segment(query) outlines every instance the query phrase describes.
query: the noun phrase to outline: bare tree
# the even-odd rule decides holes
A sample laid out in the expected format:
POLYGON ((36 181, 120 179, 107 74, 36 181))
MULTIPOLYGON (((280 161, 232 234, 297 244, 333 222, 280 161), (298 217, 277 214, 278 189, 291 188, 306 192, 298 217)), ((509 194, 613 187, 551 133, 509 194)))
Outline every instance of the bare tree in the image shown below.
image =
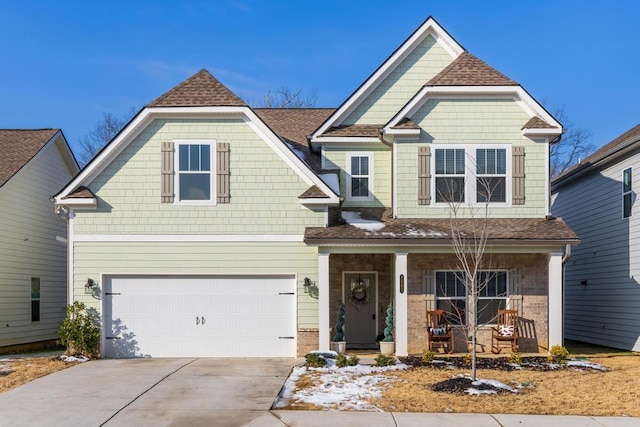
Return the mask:
POLYGON ((574 165, 594 152, 596 147, 591 141, 592 133, 591 129, 575 127, 566 114, 565 107, 561 106, 553 111, 554 117, 563 124, 565 131, 559 143, 550 145, 550 155, 551 159, 550 170, 551 179, 555 178, 574 165))
POLYGON ((305 94, 302 87, 296 89, 292 89, 287 86, 282 86, 274 91, 269 90, 265 95, 263 100, 261 106, 269 108, 310 108, 315 106, 318 98, 317 89, 312 89, 309 93, 305 94))
POLYGON ((465 332, 465 338, 471 336, 472 375, 473 379, 477 380, 477 352, 476 345, 478 328, 485 325, 496 319, 493 315, 489 318, 485 315, 481 316, 487 321, 479 322, 481 312, 488 309, 490 305, 480 307, 478 301, 495 277, 495 272, 484 270, 491 266, 490 256, 486 253, 490 235, 489 212, 489 204, 492 199, 492 195, 496 193, 497 185, 496 181, 490 179, 474 178, 477 182, 479 199, 484 202, 477 207, 464 204, 455 189, 447 190, 440 193, 440 198, 449 205, 449 212, 451 243, 457 262, 455 274, 456 280, 462 283, 465 289, 467 302, 466 313, 450 300, 448 315, 459 323, 465 332))
POLYGON ((116 135, 128 122, 135 114, 135 109, 131 108, 127 113, 120 117, 116 116, 111 113, 103 113, 102 117, 91 131, 79 139, 80 152, 78 154, 80 165, 83 167, 116 135))

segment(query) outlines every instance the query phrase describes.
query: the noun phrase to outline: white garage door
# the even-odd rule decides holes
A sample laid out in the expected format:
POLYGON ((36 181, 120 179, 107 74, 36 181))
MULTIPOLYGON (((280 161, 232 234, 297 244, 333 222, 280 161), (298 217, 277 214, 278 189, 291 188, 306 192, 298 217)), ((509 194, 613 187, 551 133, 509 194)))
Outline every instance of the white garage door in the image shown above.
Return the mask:
POLYGON ((293 276, 169 276, 117 277, 106 278, 104 285, 105 357, 117 358, 132 357, 295 357, 295 281, 293 276))

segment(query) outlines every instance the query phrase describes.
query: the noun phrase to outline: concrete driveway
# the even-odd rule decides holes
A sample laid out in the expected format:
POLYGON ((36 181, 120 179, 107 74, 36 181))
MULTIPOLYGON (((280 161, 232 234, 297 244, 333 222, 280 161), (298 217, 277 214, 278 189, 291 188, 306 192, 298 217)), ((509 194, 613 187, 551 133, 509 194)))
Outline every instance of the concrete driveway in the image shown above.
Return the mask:
POLYGON ((189 426, 234 425, 283 426, 281 422, 268 411, 295 363, 301 363, 294 359, 217 359, 139 359, 91 361, 44 377, 0 395, 0 425, 21 426, 151 426, 189 426))

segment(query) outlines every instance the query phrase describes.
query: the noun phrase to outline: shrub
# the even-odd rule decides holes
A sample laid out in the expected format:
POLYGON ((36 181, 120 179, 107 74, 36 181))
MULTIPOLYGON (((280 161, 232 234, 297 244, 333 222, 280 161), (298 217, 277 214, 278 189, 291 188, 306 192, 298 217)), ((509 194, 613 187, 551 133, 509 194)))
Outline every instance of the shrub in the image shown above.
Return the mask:
POLYGON ((336 359, 336 366, 341 367, 339 368, 350 366, 356 366, 359 362, 360 361, 359 357, 355 355, 351 355, 347 356, 346 354, 342 353, 341 352, 336 359))
POLYGON ((435 356, 435 352, 432 351, 427 349, 423 349, 422 354, 422 361, 425 362, 431 362, 433 361, 435 356))
POLYGON ((383 342, 393 342, 394 319, 393 312, 393 308, 392 304, 388 304, 387 313, 385 320, 384 337, 383 342))
POLYGON ((550 348, 548 357, 548 361, 553 363, 560 364, 566 364, 569 353, 565 346, 555 345, 550 348))
POLYGON ((326 364, 326 360, 320 355, 316 353, 310 353, 305 356, 306 364, 306 366, 316 368, 320 368, 325 366, 326 364))
POLYGON ((466 354, 462 356, 463 363, 466 365, 471 365, 472 363, 473 358, 471 353, 466 353, 466 354))
POLYGON ((387 366, 392 366, 396 364, 396 360, 394 356, 390 355, 386 355, 380 354, 375 358, 376 366, 382 367, 387 366))
POLYGON ((72 304, 67 306, 65 318, 60 325, 57 331, 59 338, 57 343, 67 347, 67 354, 72 355, 83 355, 89 357, 97 355, 100 337, 100 319, 98 313, 93 309, 87 309, 84 303, 76 301, 72 304))
POLYGON ((520 365, 522 361, 520 352, 516 351, 513 351, 509 354, 508 359, 510 363, 520 365))

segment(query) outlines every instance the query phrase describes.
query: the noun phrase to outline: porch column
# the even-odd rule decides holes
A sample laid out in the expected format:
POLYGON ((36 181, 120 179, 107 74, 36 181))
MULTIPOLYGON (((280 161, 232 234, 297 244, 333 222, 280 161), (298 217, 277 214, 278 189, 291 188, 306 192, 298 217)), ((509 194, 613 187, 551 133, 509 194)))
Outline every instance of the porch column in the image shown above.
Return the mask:
POLYGON ((318 349, 323 352, 326 352, 330 350, 330 322, 329 277, 329 253, 318 253, 318 318, 319 326, 318 324, 319 336, 318 349))
POLYGON ((395 333, 395 350, 396 356, 408 356, 407 320, 408 318, 407 307, 408 280, 407 271, 407 253, 396 253, 395 256, 395 333))
POLYGON ((548 273, 549 277, 548 294, 548 324, 549 348, 554 345, 563 345, 563 285, 562 281, 563 277, 562 272, 562 252, 553 252, 549 254, 548 263, 548 273))

